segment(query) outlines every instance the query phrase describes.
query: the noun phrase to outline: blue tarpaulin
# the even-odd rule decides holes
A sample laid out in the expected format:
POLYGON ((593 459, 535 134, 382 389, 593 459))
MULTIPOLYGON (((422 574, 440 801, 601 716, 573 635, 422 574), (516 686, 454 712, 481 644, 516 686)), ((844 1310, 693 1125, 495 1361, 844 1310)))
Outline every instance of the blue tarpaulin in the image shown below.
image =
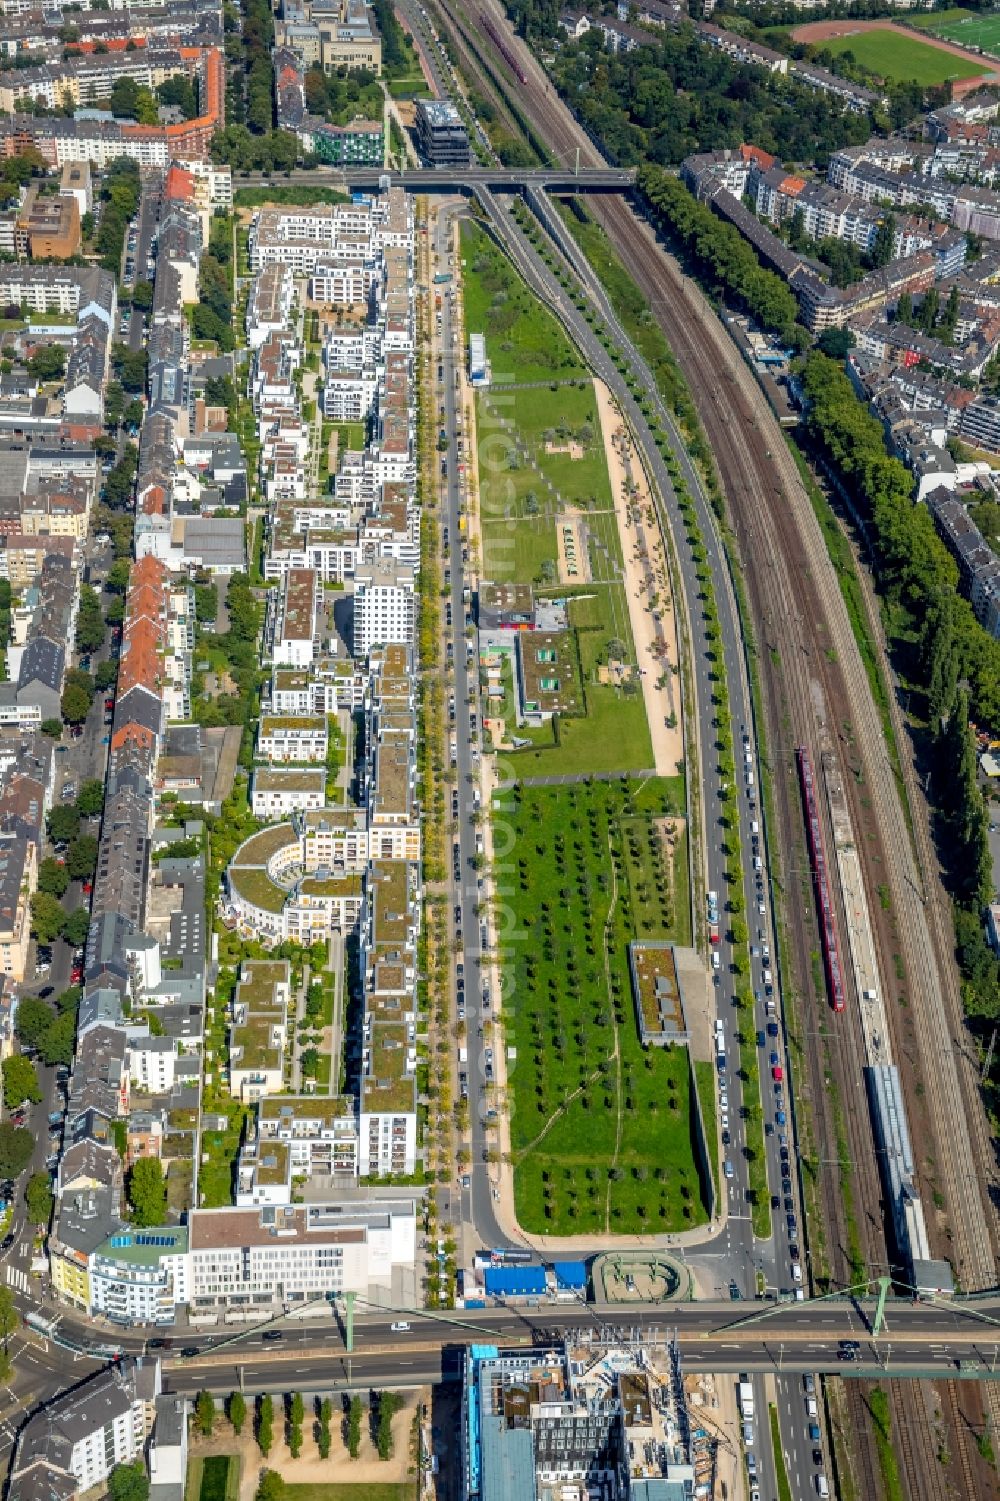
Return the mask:
POLYGON ((546 1290, 546 1280, 544 1268, 540 1266, 520 1265, 495 1268, 486 1268, 484 1273, 486 1293, 496 1297, 542 1295, 546 1290))
POLYGON ((553 1270, 557 1288, 566 1290, 581 1291, 586 1290, 587 1278, 585 1263, 574 1261, 553 1263, 553 1270))

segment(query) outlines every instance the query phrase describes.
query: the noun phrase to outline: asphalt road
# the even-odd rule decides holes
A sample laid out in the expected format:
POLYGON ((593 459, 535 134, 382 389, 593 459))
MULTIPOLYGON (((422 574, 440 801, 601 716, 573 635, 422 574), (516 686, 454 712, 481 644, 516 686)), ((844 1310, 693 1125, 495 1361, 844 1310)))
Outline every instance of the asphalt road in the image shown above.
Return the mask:
MULTIPOLYGON (((490 1103, 487 1093, 485 1047, 492 1044, 491 1012, 484 1014, 479 917, 475 910, 481 898, 475 865, 477 832, 472 784, 478 769, 479 733, 470 730, 470 713, 475 713, 478 727, 478 676, 475 655, 469 657, 468 642, 474 644, 474 635, 466 636, 465 616, 473 607, 462 599, 466 585, 473 591, 476 580, 463 561, 460 528, 462 489, 459 461, 456 440, 464 435, 467 450, 468 434, 459 434, 460 396, 454 381, 464 361, 464 348, 454 340, 451 299, 442 291, 441 328, 438 337, 440 381, 437 368, 433 369, 435 397, 449 441, 443 525, 448 527, 450 548, 445 564, 452 571, 448 599, 452 622, 445 632, 452 649, 453 673, 447 677, 446 690, 450 701, 454 697, 455 717, 447 732, 456 741, 458 819, 451 824, 448 844, 452 852, 457 839, 459 850, 459 882, 452 882, 455 895, 450 904, 461 906, 468 1062, 464 1067, 468 1077, 472 1148, 471 1187, 461 1190, 461 1220, 473 1223, 484 1247, 506 1245, 508 1239, 496 1221, 489 1170, 483 1158, 496 1134, 487 1130, 484 1118, 490 1103)), ((457 205, 438 214, 434 230, 434 245, 441 270, 449 270, 449 240, 451 225, 460 209, 457 205)))
MULTIPOLYGON (((157 227, 160 186, 158 178, 146 183, 141 194, 134 257, 135 270, 133 283, 153 279, 147 275, 147 265, 152 253, 153 236, 157 227)), ((147 318, 145 314, 134 308, 128 332, 128 344, 131 352, 137 352, 143 347, 147 318)))
MULTIPOLYGON (((751 936, 759 929, 772 954, 775 950, 763 870, 759 885, 751 860, 751 820, 759 822, 759 771, 739 626, 725 562, 710 515, 702 521, 702 535, 712 571, 723 642, 723 663, 713 662, 697 612, 700 587, 690 550, 677 546, 678 563, 691 620, 706 842, 705 856, 707 889, 718 892, 720 912, 719 968, 716 981, 718 1016, 724 1021, 728 1068, 719 1074, 719 1120, 731 1139, 724 1155, 733 1176, 722 1178, 727 1214, 720 1233, 689 1253, 702 1279, 719 1294, 733 1285, 745 1299, 754 1296, 758 1270, 771 1290, 789 1292, 794 1286, 787 1232, 758 1242, 752 1228, 743 1084, 732 1053, 737 1025, 733 979, 734 952, 727 926, 722 787, 717 768, 716 744, 718 724, 712 698, 716 677, 724 677, 728 687, 737 772, 738 807, 744 853, 743 901, 751 936), (744 756, 746 750, 754 776, 753 793, 748 792, 744 756)), ((670 476, 635 401, 602 344, 521 232, 505 206, 481 194, 496 229, 528 283, 557 311, 591 366, 615 394, 637 434, 660 493, 667 501, 674 538, 683 536, 670 476)), ((672 432, 672 418, 655 395, 656 385, 602 296, 595 296, 613 333, 657 407, 661 422, 672 432)), ((766 1139, 769 1192, 783 1194, 778 1130, 785 1132, 790 1161, 797 1161, 791 1117, 786 1107, 787 1122, 766 1139)), ((776 1486, 769 1437, 762 1426, 755 1441, 763 1490, 776 1486)), ((764 1057, 762 1095, 765 1122, 772 1123, 778 1104, 764 1057)), ((755 1004, 754 1031, 767 1029, 760 963, 752 975, 759 998, 755 1004)), ((700 496, 700 483, 680 442, 677 455, 692 496, 700 496)), ((757 1412, 767 1411, 763 1384, 758 1383, 757 1412)), ((797 1187, 792 1181, 789 1194, 799 1219, 797 1187)), ((775 1047, 783 1058, 783 1042, 779 1037, 775 1047)), ((784 1232, 783 1208, 777 1226, 784 1232)))

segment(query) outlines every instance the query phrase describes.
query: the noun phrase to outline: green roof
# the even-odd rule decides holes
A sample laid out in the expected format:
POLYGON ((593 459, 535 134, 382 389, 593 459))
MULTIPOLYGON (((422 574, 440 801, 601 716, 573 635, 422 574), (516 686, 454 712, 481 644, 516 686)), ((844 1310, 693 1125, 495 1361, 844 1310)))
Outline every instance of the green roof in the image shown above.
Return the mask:
POLYGON ((242 1071, 248 1069, 282 1067, 283 1049, 271 1041, 272 1023, 270 1019, 251 1017, 245 1024, 234 1026, 231 1031, 230 1044, 231 1055, 237 1049, 241 1049, 241 1058, 231 1062, 231 1069, 242 1071))
POLYGON ((262 737, 266 737, 275 732, 283 729, 290 730, 326 731, 327 725, 325 717, 321 716, 293 715, 267 715, 260 721, 262 737))
POLYGON ((285 1002, 276 1000, 275 993, 276 987, 281 984, 290 984, 290 964, 286 961, 272 961, 252 960, 243 963, 235 1000, 246 1004, 251 1012, 265 1007, 271 1009, 279 1006, 283 1011, 285 1002))
POLYGON ((406 1024, 373 1022, 368 1069, 362 1081, 362 1109, 369 1112, 412 1111, 415 1107, 415 1076, 406 1072, 407 1057, 410 1046, 406 1024))
POLYGON ((352 1098, 338 1095, 330 1096, 325 1095, 291 1096, 275 1094, 267 1097, 259 1103, 259 1121, 274 1120, 279 1124, 286 1119, 320 1120, 327 1123, 354 1115, 354 1102, 352 1098))
POLYGON ((261 1144, 257 1155, 256 1175, 257 1181, 262 1184, 282 1184, 288 1179, 290 1151, 288 1143, 271 1139, 261 1144))
POLYGON ((164 1255, 187 1253, 188 1246, 188 1232, 185 1226, 172 1225, 139 1230, 130 1228, 110 1237, 96 1249, 96 1255, 135 1266, 155 1267, 164 1255))
POLYGON ((344 898, 360 896, 362 888, 361 876, 356 873, 339 877, 320 878, 316 876, 305 876, 300 883, 301 894, 305 896, 344 898))
POLYGON ((263 910, 277 914, 281 912, 288 897, 288 892, 275 884, 264 869, 256 867, 231 866, 228 873, 230 887, 234 893, 252 905, 263 910))
POLYGON ((237 850, 231 862, 231 868, 235 866, 265 866, 271 858, 289 845, 298 842, 291 823, 283 822, 265 829, 249 837, 237 850))

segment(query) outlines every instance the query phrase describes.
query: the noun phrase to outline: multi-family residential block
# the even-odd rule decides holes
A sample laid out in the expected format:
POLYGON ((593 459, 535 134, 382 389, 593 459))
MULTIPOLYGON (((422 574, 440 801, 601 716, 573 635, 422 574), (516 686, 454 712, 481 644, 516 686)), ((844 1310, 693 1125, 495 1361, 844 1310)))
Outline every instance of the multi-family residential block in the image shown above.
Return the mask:
POLYGON ((272 764, 311 763, 324 762, 327 754, 328 726, 326 717, 317 715, 264 715, 260 722, 256 753, 258 760, 272 764))

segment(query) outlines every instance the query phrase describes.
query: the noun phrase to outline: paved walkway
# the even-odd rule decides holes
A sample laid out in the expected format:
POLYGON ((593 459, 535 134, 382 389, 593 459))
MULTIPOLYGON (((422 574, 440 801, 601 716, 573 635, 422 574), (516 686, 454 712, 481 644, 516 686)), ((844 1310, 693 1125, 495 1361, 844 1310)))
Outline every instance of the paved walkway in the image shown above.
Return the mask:
POLYGON ((303 970, 303 981, 294 998, 291 1046, 292 1044, 292 1069, 291 1088, 293 1093, 300 1094, 302 1086, 301 1061, 300 1055, 302 1050, 299 1038, 299 1028, 305 1017, 305 1003, 309 985, 310 968, 307 962, 303 970))
MULTIPOLYGON (((527 787, 559 786, 588 782, 615 782, 625 779, 636 779, 652 777, 659 774, 655 768, 637 770, 593 772, 530 777, 512 777, 510 783, 527 787)), ((511 764, 509 757, 500 753, 505 766, 511 764)))
POLYGON ((679 698, 674 697, 672 670, 678 663, 672 597, 661 537, 645 535, 645 515, 653 507, 640 466, 633 457, 631 440, 607 386, 595 379, 594 384, 613 494, 625 575, 625 592, 657 774, 675 776, 685 757, 679 698))
POLYGON ((343 933, 334 930, 328 942, 328 966, 334 977, 334 996, 331 1027, 325 1030, 324 1042, 331 1060, 328 1094, 331 1098, 338 1094, 341 1069, 341 1056, 343 1045, 343 1007, 345 955, 343 933))

